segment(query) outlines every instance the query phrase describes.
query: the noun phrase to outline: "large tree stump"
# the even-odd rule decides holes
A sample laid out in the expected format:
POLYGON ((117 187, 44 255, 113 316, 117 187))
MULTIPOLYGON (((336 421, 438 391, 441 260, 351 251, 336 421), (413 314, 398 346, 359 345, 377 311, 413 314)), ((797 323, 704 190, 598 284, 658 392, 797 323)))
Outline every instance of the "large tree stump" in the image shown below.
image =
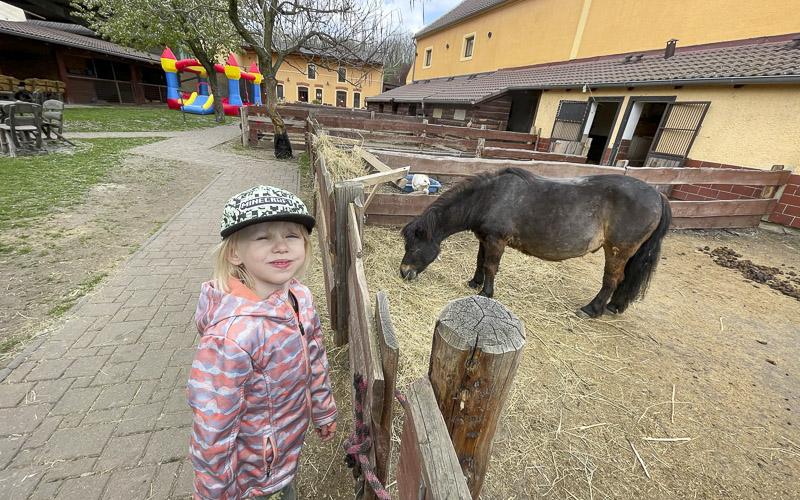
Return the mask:
POLYGON ((463 472, 473 498, 477 499, 484 482, 498 421, 518 366, 525 339, 525 328, 519 318, 499 302, 477 295, 450 301, 440 313, 435 329, 430 360, 429 376, 437 402, 445 421, 463 472))

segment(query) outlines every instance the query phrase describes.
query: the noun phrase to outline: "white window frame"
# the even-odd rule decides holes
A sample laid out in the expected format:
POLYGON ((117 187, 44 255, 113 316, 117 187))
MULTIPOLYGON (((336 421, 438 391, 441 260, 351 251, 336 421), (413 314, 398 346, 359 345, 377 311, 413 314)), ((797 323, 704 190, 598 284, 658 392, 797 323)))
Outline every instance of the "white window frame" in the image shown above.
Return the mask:
POLYGON ((462 46, 460 56, 460 61, 468 61, 472 59, 474 55, 475 49, 476 32, 472 32, 463 36, 462 41, 462 46), (468 40, 472 40, 471 52, 469 56, 465 56, 468 40))
POLYGON ((322 104, 324 101, 323 97, 324 93, 324 92, 322 87, 316 87, 315 90, 315 99, 313 100, 319 100, 322 104), (317 93, 319 93, 319 97, 317 97, 317 93))
POLYGON ((337 71, 337 79, 338 83, 346 83, 346 75, 347 71, 346 67, 339 67, 337 71))
POLYGON ((422 69, 427 69, 431 67, 432 61, 432 56, 433 46, 429 46, 424 49, 423 54, 423 64, 422 69))
POLYGON ((307 74, 308 78, 312 80, 316 80, 317 73, 316 68, 316 66, 312 64, 308 64, 307 69, 307 74), (312 77, 312 73, 313 71, 313 75, 312 77))

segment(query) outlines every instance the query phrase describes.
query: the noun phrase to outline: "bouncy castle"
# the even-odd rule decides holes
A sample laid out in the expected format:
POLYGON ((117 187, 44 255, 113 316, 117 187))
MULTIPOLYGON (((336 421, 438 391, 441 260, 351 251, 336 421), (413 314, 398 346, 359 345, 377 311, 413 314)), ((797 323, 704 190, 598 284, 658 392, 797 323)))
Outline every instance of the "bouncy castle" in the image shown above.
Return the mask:
MULTIPOLYGON (((169 109, 183 110, 184 112, 198 114, 210 114, 214 112, 212 95, 210 89, 207 72, 196 59, 188 59, 178 60, 167 46, 161 56, 161 65, 166 74, 167 88, 167 102, 169 109), (197 90, 191 94, 181 93, 178 74, 181 70, 196 74, 198 79, 197 90)), ((241 71, 231 53, 225 65, 215 64, 216 71, 224 74, 228 80, 229 98, 221 98, 225 115, 238 116, 238 109, 246 105, 261 104, 261 93, 260 86, 263 78, 254 62, 248 71, 241 71), (239 83, 241 79, 252 81, 252 96, 246 96, 247 102, 242 100, 239 83)))

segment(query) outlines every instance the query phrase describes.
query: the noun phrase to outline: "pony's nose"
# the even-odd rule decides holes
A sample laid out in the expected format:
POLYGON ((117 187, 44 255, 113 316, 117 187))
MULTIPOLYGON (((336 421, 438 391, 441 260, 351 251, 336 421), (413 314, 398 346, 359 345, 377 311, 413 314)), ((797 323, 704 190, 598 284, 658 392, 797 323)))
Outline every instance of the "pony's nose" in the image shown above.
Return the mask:
POLYGON ((410 266, 406 265, 401 265, 400 267, 400 271, 401 277, 402 277, 407 280, 411 280, 415 279, 417 275, 416 271, 411 268, 410 266))

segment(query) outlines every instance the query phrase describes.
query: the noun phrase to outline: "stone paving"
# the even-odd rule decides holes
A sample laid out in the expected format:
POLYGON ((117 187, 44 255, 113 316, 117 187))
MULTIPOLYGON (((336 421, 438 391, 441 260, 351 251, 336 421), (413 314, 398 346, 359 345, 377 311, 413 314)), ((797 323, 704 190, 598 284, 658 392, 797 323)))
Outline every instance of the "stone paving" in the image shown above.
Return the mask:
POLYGON ((223 203, 231 196, 261 182, 296 191, 300 188, 297 162, 256 159, 209 150, 238 135, 238 124, 182 133, 167 140, 135 148, 130 151, 156 160, 168 159, 225 166, 224 171, 87 296, 82 299, 48 335, 21 354, 0 375, 0 499, 158 499, 191 497, 193 469, 187 457, 192 416, 185 397, 185 388, 198 336, 193 317, 201 283, 210 277, 212 248, 219 242, 219 219, 223 203))

